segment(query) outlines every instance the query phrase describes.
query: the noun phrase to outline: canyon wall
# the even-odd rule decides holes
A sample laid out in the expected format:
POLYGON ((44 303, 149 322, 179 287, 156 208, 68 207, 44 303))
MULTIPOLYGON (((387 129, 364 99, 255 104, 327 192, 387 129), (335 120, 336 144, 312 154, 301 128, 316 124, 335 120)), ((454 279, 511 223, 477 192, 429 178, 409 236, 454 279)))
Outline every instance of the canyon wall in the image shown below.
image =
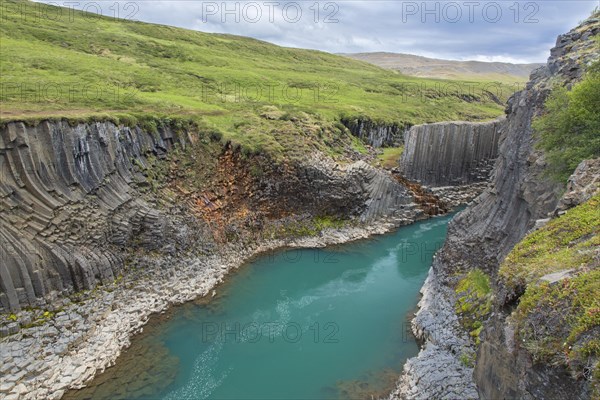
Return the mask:
POLYGON ((318 151, 298 161, 275 162, 267 153, 249 154, 239 146, 216 136, 213 131, 179 121, 151 119, 130 128, 110 122, 69 123, 65 120, 34 123, 9 122, 0 128, 0 323, 2 379, 0 397, 32 399, 59 399, 68 388, 80 388, 96 374, 113 364, 134 333, 139 332, 151 314, 162 313, 170 306, 213 293, 226 274, 262 252, 284 247, 317 247, 360 239, 427 216, 427 209, 408 188, 388 173, 361 161, 340 164, 318 151))
POLYGON ((111 282, 119 275, 124 263, 121 249, 134 241, 149 250, 176 251, 177 236, 160 212, 141 199, 132 189, 132 184, 145 180, 143 176, 136 176, 133 163, 145 163, 149 155, 160 156, 177 144, 184 148, 189 139, 168 130, 161 130, 155 137, 139 129, 118 128, 108 122, 70 127, 66 122, 43 122, 35 127, 26 126, 22 123, 10 123, 0 131, 0 203, 1 277, 0 310, 18 310, 20 305, 38 306, 38 300, 54 292, 61 294, 95 287, 97 284, 111 282))
POLYGON ((382 124, 366 119, 357 118, 355 119, 342 119, 342 123, 349 129, 352 134, 362 140, 367 144, 375 148, 384 147, 392 147, 401 145, 403 138, 404 127, 397 124, 382 124))
POLYGON ((429 186, 448 186, 469 184, 488 180, 495 159, 498 155, 499 141, 505 121, 503 117, 493 121, 477 123, 471 122, 446 122, 413 126, 404 135, 404 143, 405 147, 400 162, 400 172, 408 179, 416 181, 429 186))
POLYGON ((514 327, 508 318, 516 304, 507 303, 497 276, 500 264, 517 243, 535 226, 537 221, 547 218, 557 206, 565 185, 551 180, 546 176, 547 165, 543 153, 535 147, 537 140, 532 130, 532 119, 543 111, 545 101, 553 87, 558 84, 570 86, 581 78, 586 67, 599 58, 598 45, 595 37, 600 31, 600 19, 597 14, 569 32, 559 37, 546 66, 534 71, 525 89, 512 96, 508 102, 506 124, 501 137, 498 157, 494 165, 491 184, 467 209, 457 215, 449 224, 447 240, 435 259, 428 279, 423 289, 424 296, 417 314, 412 323, 415 334, 425 340, 425 346, 417 358, 408 361, 395 396, 401 398, 446 398, 448 392, 463 393, 456 397, 490 399, 509 398, 532 399, 590 399, 590 380, 576 380, 564 366, 535 361, 527 350, 514 341, 514 327), (489 319, 482 321, 483 329, 478 334, 480 345, 465 337, 465 330, 459 322, 456 305, 457 297, 455 290, 459 277, 475 269, 480 269, 490 277, 493 303, 489 319), (445 371, 446 379, 438 379, 427 371, 445 371))
POLYGON ((259 232, 271 221, 281 220, 284 225, 294 219, 326 215, 366 222, 386 216, 397 216, 399 223, 407 222, 423 213, 414 205, 411 193, 388 174, 378 170, 361 161, 342 167, 323 155, 289 167, 264 160, 260 166, 247 161, 228 145, 213 141, 216 152, 209 153, 194 144, 199 140, 196 132, 187 132, 162 126, 152 133, 137 127, 118 126, 110 122, 80 123, 72 126, 65 121, 45 121, 32 126, 19 122, 4 124, 0 133, 0 312, 17 311, 23 306, 42 307, 48 302, 75 292, 114 282, 123 272, 126 258, 137 251, 153 252, 163 257, 175 257, 191 249, 203 253, 212 251, 218 225, 225 226, 228 237, 238 238, 248 231, 259 232), (205 182, 181 182, 177 175, 187 175, 204 169, 212 171, 205 182), (156 190, 156 170, 175 170, 162 190, 156 190), (174 151, 188 155, 175 162, 165 160, 174 151), (252 174, 256 167, 263 168, 261 174, 252 174))
POLYGON ((546 163, 543 153, 535 147, 537 141, 531 127, 532 118, 543 111, 544 103, 553 86, 559 82, 566 85, 572 84, 580 79, 586 66, 598 58, 597 47, 593 36, 599 34, 598 19, 589 19, 585 24, 558 38, 556 47, 552 49, 547 65, 534 71, 525 89, 511 97, 508 101, 506 127, 494 168, 491 187, 482 194, 471 207, 456 217, 449 226, 449 233, 446 249, 443 254, 448 260, 457 261, 466 268, 483 267, 493 273, 500 262, 517 242, 521 240, 537 219, 544 218, 555 208, 565 185, 551 180, 546 176, 546 163))
MULTIPOLYGON (((456 219, 449 231, 449 244, 445 258, 446 266, 460 258, 465 261, 463 267, 478 267, 487 269, 493 277, 497 274, 499 264, 510 251, 534 226, 537 220, 548 218, 558 205, 566 184, 549 181, 544 172, 546 163, 543 155, 535 146, 537 140, 531 129, 532 118, 542 112, 545 99, 554 85, 561 84, 569 86, 580 80, 587 66, 600 58, 596 37, 600 32, 600 20, 597 15, 564 35, 559 36, 546 66, 533 72, 526 89, 512 97, 508 105, 508 129, 495 170, 493 186, 479 198, 477 204, 456 219)), ((486 399, 502 398, 547 399, 590 399, 590 381, 576 379, 564 366, 556 366, 533 362, 530 354, 512 340, 513 326, 508 318, 514 304, 506 303, 500 285, 494 291, 498 299, 494 312, 484 328, 476 360, 474 376, 481 396, 486 399)))

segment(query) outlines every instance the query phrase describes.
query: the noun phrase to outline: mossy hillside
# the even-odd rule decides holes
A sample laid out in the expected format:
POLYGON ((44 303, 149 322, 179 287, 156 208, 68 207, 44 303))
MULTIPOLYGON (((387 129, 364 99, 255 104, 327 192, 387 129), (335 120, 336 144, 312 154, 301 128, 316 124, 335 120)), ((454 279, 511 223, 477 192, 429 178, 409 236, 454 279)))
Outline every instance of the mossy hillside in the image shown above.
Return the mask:
POLYGON ((455 290, 457 297, 457 301, 455 305, 455 309, 464 328, 468 330, 472 338, 479 344, 479 335, 483 326, 483 323, 491 311, 492 303, 492 296, 489 276, 480 269, 475 269, 468 272, 458 283, 455 290))
MULTIPOLYGON (((234 124, 234 128, 243 134, 233 136, 220 129, 208 124, 206 120, 196 115, 170 115, 136 112, 64 117, 41 117, 33 116, 22 120, 28 125, 35 126, 43 120, 52 122, 65 121, 72 126, 80 123, 103 122, 107 121, 119 125, 133 127, 137 126, 151 134, 158 135, 160 130, 168 128, 175 132, 190 134, 202 141, 210 140, 219 142, 223 145, 230 143, 247 155, 264 154, 276 161, 288 159, 299 160, 306 159, 306 155, 316 151, 324 153, 343 163, 349 148, 362 154, 368 152, 363 142, 351 134, 347 128, 341 124, 326 120, 317 115, 300 111, 280 113, 276 120, 271 120, 272 116, 258 115, 246 115, 246 119, 239 117, 234 124)), ((4 126, 10 121, 2 120, 0 127, 4 126)))
MULTIPOLYGON (((347 134, 335 125, 343 118, 363 117, 381 123, 412 124, 445 120, 473 120, 492 119, 503 112, 501 102, 514 92, 515 87, 502 84, 483 85, 479 82, 452 81, 411 78, 361 62, 317 51, 284 48, 257 40, 229 35, 211 34, 171 27, 62 11, 62 18, 39 18, 39 4, 21 0, 4 0, 2 10, 0 70, 2 120, 42 119, 48 117, 65 117, 75 120, 110 118, 115 115, 135 115, 139 122, 148 116, 189 117, 203 121, 210 128, 222 133, 226 139, 257 150, 285 153, 281 148, 307 150, 306 142, 320 139, 319 134, 330 137, 320 140, 325 148, 347 134), (300 128, 294 127, 298 115, 307 115, 311 122, 300 128), (265 113, 265 107, 276 107, 277 113, 265 113)), ((57 15, 57 8, 45 5, 48 15, 57 15)))
POLYGON ((551 221, 544 227, 525 237, 506 258, 499 271, 500 284, 508 288, 518 299, 518 304, 511 317, 516 329, 516 336, 520 345, 530 353, 536 362, 566 366, 575 377, 591 380, 596 394, 600 394, 600 373, 598 365, 600 354, 600 274, 598 258, 600 223, 600 194, 570 210, 565 214, 551 221), (539 279, 548 274, 571 269, 570 275, 555 282, 539 279))

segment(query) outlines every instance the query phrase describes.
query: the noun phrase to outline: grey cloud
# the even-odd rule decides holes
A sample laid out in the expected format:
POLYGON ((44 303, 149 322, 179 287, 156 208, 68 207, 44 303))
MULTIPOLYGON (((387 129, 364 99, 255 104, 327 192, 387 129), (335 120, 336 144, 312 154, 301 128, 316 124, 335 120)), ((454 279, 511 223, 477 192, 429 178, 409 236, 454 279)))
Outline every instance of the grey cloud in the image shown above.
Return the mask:
MULTIPOLYGON (((248 36, 286 46, 316 49, 332 52, 364 52, 383 51, 407 53, 451 59, 500 59, 527 62, 541 62, 545 61, 557 35, 566 31, 588 16, 594 7, 598 5, 598 0, 555 1, 551 0, 525 1, 378 1, 300 1, 296 2, 282 1, 272 9, 274 18, 270 22, 268 1, 250 1, 231 2, 133 0, 139 5, 138 20, 177 26, 209 32, 226 33, 248 36), (223 13, 223 5, 232 11, 237 6, 239 22, 234 21, 235 15, 223 13), (292 22, 297 7, 303 12, 300 21, 292 22), (335 11, 331 17, 338 23, 326 23, 325 18, 335 11), (258 6, 262 12, 259 19, 253 11, 258 6), (500 9, 502 15, 495 21, 496 9, 500 9), (459 19, 455 12, 458 8, 462 13, 459 19), (319 13, 315 14, 314 4, 318 5, 319 13), (470 9, 474 10, 472 22, 469 13, 470 9), (428 10, 438 10, 434 14, 424 12, 428 10), (214 12, 206 16, 206 10, 214 12)), ((100 2, 107 5, 115 1, 100 2)))

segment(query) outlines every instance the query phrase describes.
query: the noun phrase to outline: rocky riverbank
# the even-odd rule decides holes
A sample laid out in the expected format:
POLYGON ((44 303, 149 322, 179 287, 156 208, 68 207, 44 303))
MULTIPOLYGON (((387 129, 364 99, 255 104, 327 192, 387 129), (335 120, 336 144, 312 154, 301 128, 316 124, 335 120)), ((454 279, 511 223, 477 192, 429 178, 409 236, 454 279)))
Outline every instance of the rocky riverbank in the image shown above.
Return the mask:
POLYGON ((395 391, 390 395, 390 399, 402 399, 406 398, 423 400, 436 399, 478 399, 477 388, 472 377, 473 371, 472 365, 468 365, 460 359, 473 359, 475 350, 468 335, 460 325, 458 318, 454 310, 454 296, 452 290, 440 283, 439 261, 437 257, 421 290, 422 297, 418 305, 419 309, 410 324, 414 335, 425 344, 417 356, 406 361, 401 378, 395 391))
POLYGON ((253 247, 242 247, 232 246, 217 255, 185 260, 144 258, 140 260, 151 273, 144 277, 128 277, 108 288, 103 288, 88 294, 89 298, 80 302, 72 302, 65 299, 62 307, 50 320, 40 326, 21 329, 18 333, 2 339, 1 370, 3 377, 0 393, 6 400, 27 399, 59 399, 70 388, 76 389, 84 386, 85 382, 115 363, 122 350, 129 346, 132 336, 141 330, 151 314, 165 311, 168 307, 189 301, 199 296, 211 296, 211 291, 230 273, 258 254, 275 249, 289 247, 320 247, 367 238, 372 235, 385 233, 406 221, 372 223, 367 226, 325 230, 319 236, 290 239, 272 240, 253 247))

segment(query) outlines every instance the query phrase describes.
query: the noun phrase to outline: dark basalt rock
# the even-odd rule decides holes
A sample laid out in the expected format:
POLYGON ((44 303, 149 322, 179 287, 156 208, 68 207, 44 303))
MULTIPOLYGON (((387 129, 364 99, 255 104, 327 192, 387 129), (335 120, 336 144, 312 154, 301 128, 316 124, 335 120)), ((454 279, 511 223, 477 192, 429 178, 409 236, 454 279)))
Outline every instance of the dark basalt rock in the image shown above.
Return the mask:
POLYGON ((40 300, 54 292, 59 295, 94 287, 99 284, 112 282, 119 275, 124 263, 123 247, 135 245, 149 250, 170 251, 176 238, 163 214, 140 198, 133 185, 137 178, 133 163, 145 163, 146 156, 162 154, 177 144, 185 148, 188 139, 166 129, 152 136, 138 128, 118 127, 110 123, 82 124, 72 127, 66 122, 43 122, 34 127, 19 123, 10 123, 0 131, 0 260, 0 311, 17 310, 23 305, 37 305, 40 300))
POLYGON ((494 121, 481 123, 465 122, 446 122, 413 126, 404 135, 405 148, 400 161, 400 172, 407 178, 429 186, 439 186, 462 185, 487 181, 495 160, 498 155, 498 146, 504 123, 504 117, 494 121))
MULTIPOLYGON (((506 125, 500 140, 499 156, 494 166, 491 185, 470 207, 460 214, 450 223, 447 241, 439 256, 439 276, 451 276, 454 272, 474 268, 484 269, 494 277, 502 260, 535 224, 536 220, 545 218, 555 209, 565 185, 551 181, 545 176, 546 163, 543 155, 535 146, 536 140, 531 127, 532 118, 543 111, 544 102, 554 84, 559 83, 570 85, 580 79, 586 66, 599 57, 594 37, 600 30, 598 19, 590 19, 567 34, 560 36, 546 66, 533 72, 525 90, 515 94, 508 102, 506 125)), ((562 398, 583 399, 589 398, 589 386, 584 382, 574 380, 564 368, 535 364, 527 353, 512 342, 508 317, 511 308, 498 305, 492 318, 484 327, 474 373, 480 396, 485 399, 509 398, 540 399, 562 398)))
POLYGON ((382 124, 366 119, 356 118, 354 119, 342 119, 342 123, 348 128, 353 135, 359 138, 369 145, 376 148, 383 147, 391 147, 401 145, 405 128, 397 124, 382 124))
MULTIPOLYGON (((16 312, 23 306, 45 307, 48 300, 112 282, 123 272, 125 258, 137 250, 152 251, 161 256, 176 256, 189 249, 204 252, 212 248, 214 237, 205 220, 196 213, 198 206, 185 195, 172 201, 153 191, 147 175, 158 161, 177 144, 182 150, 192 145, 192 136, 162 128, 154 135, 136 127, 117 126, 109 122, 88 123, 71 126, 66 122, 45 121, 33 127, 17 122, 9 123, 0 130, 0 300, 0 312, 16 312)), ((303 163, 285 166, 270 162, 264 177, 247 179, 232 169, 247 169, 250 165, 232 164, 215 173, 232 180, 220 181, 212 189, 226 188, 219 201, 228 204, 225 214, 234 215, 242 204, 250 211, 247 222, 252 221, 261 226, 264 218, 273 220, 304 215, 309 221, 312 217, 326 215, 371 222, 384 216, 403 222, 411 221, 424 214, 413 202, 412 194, 388 173, 377 169, 360 160, 343 168, 326 157, 315 156, 303 163)), ((243 238, 245 227, 237 221, 227 225, 226 237, 243 238)), ((187 195, 202 197, 199 188, 181 188, 187 195)), ((205 165, 200 160, 195 168, 205 165)), ((236 158, 229 148, 229 157, 236 158)))
MULTIPOLYGON (((554 82, 561 81, 568 85, 579 79, 583 73, 583 68, 600 55, 593 50, 596 45, 590 36, 586 42, 577 41, 560 59, 551 56, 548 63, 555 66, 556 73, 552 73, 549 66, 534 71, 526 89, 513 95, 508 102, 506 126, 500 139, 499 155, 494 166, 491 185, 468 209, 461 213, 450 223, 447 244, 441 256, 446 258, 448 265, 484 268, 494 274, 499 263, 533 226, 536 220, 547 216, 556 206, 564 185, 550 180, 545 174, 546 162, 542 153, 535 146, 536 141, 531 128, 532 118, 542 112, 544 103, 554 82), (565 64, 577 65, 576 69, 565 70, 565 64)), ((568 37, 590 31, 595 35, 600 31, 600 24, 587 22, 562 37, 568 37)), ((554 49, 551 54, 558 54, 561 50, 554 49)))

